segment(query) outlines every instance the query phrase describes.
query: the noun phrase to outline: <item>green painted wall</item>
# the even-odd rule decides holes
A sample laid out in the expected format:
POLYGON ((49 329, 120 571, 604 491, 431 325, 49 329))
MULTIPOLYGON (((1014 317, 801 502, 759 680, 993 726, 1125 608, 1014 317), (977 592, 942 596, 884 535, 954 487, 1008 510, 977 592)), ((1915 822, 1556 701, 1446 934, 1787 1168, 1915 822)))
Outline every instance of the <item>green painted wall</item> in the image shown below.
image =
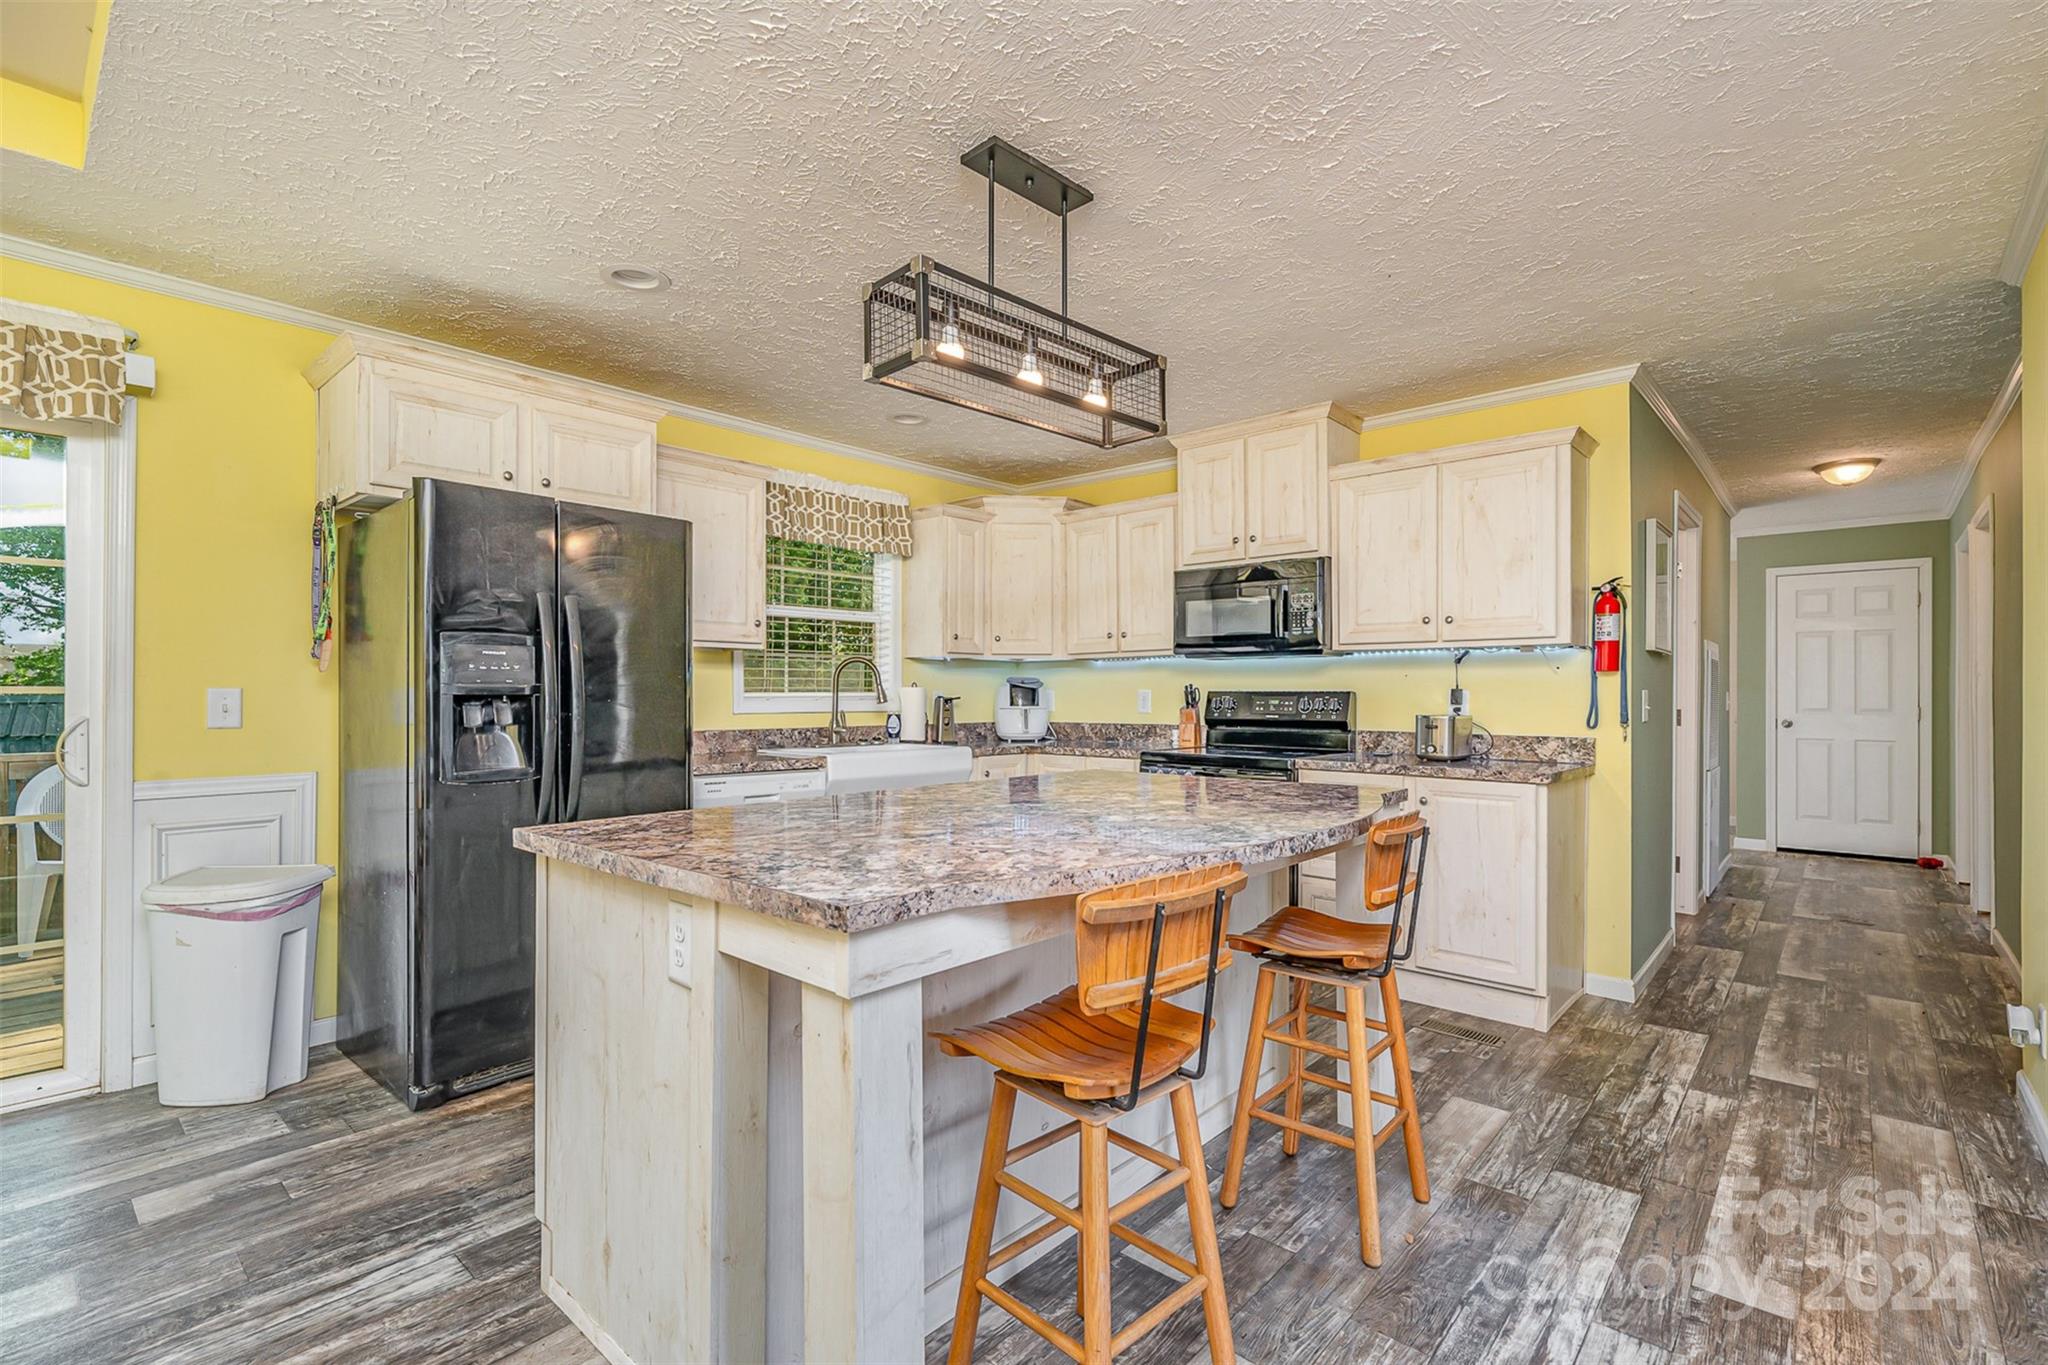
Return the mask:
MULTIPOLYGON (((1630 486, 1633 545, 1629 587, 1630 690, 1638 700, 1646 690, 1652 698, 1648 715, 1638 714, 1631 728, 1633 849, 1631 909, 1632 970, 1641 968, 1672 928, 1674 658, 1645 649, 1640 610, 1649 578, 1644 558, 1643 521, 1654 516, 1676 534, 1673 493, 1681 493, 1701 518, 1701 633, 1720 648, 1726 673, 1730 597, 1729 518, 1678 441, 1642 397, 1630 391, 1630 486)), ((1727 725, 1719 726, 1722 770, 1727 773, 1727 725)), ((1690 727, 1696 740, 1704 731, 1696 722, 1690 727)))
POLYGON ((2021 491, 2021 412, 2017 403, 1986 450, 1947 527, 1951 547, 1988 499, 1992 509, 1992 644, 1994 664, 1992 680, 1993 752, 1994 924, 2016 956, 2021 952, 2021 795, 2024 721, 2022 632, 2023 546, 2023 513, 2021 491))
POLYGON ((1766 573, 1768 569, 1885 560, 1929 558, 1933 563, 1932 749, 1933 843, 1936 853, 1950 851, 1950 769, 1951 544, 1946 520, 1832 530, 1742 537, 1736 548, 1737 693, 1736 832, 1746 838, 1765 838, 1765 681, 1772 659, 1766 636, 1766 573))

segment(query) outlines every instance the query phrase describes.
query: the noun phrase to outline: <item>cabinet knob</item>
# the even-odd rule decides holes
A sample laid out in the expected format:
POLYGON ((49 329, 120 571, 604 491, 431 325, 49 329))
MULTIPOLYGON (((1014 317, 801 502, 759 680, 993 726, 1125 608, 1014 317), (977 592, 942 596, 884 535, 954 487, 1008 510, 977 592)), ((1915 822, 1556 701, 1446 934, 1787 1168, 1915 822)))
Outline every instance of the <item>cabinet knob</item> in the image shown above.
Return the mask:
POLYGON ((761 619, 758 618, 754 620, 753 624, 755 628, 759 628, 763 625, 761 619))
POLYGON ((1248 537, 1250 542, 1251 543, 1257 543, 1258 538, 1255 534, 1248 537))
POLYGON ((1454 622, 1454 616, 1447 614, 1445 618, 1445 623, 1450 624, 1454 622))
POLYGON ((1233 536, 1231 543, 1234 545, 1239 543, 1239 536, 1233 536))
POLYGON ((1127 638, 1128 633, 1127 631, 1118 632, 1120 637, 1127 638))
POLYGON ((1105 639, 1113 638, 1112 634, 1109 632, 1105 632, 1105 639))
POLYGON ((551 479, 548 477, 543 477, 540 481, 540 486, 544 488, 551 487, 551 479))
POLYGON ((999 634, 994 637, 995 642, 1000 643, 1002 638, 999 634))
POLYGON ((1421 617, 1421 623, 1426 625, 1431 623, 1431 618, 1428 614, 1421 617))
POLYGON ((957 641, 960 638, 957 632, 953 633, 952 638, 957 641))
POLYGON ((501 476, 503 480, 509 482, 514 479, 514 473, 510 470, 504 470, 501 476))
POLYGON ((1422 806, 1426 806, 1429 804, 1429 800, 1427 796, 1423 796, 1419 798, 1418 804, 1422 806))

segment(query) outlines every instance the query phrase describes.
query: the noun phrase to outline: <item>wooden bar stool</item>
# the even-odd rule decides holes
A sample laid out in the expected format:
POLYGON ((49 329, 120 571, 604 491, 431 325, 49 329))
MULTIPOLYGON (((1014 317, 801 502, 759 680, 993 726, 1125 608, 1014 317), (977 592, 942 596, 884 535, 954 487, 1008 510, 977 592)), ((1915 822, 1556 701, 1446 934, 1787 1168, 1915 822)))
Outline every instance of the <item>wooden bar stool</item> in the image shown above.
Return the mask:
POLYGON ((1370 924, 1342 919, 1298 906, 1286 906, 1251 932, 1229 936, 1230 946, 1261 959, 1221 1198, 1226 1210, 1236 1206, 1252 1118, 1283 1128, 1282 1153, 1294 1156, 1303 1134, 1353 1150, 1362 1260, 1375 1268, 1382 1260, 1375 1163, 1377 1149, 1399 1127, 1404 1134, 1410 1183, 1417 1202, 1430 1200, 1419 1121, 1393 965, 1411 954, 1429 830, 1419 815, 1411 814, 1376 826, 1370 832, 1363 899, 1367 910, 1394 909, 1391 923, 1370 924), (1348 1093, 1352 1102, 1352 1132, 1347 1134, 1301 1120, 1302 1098, 1307 1081, 1348 1093), (1289 1048, 1286 1076, 1262 1093, 1255 1093, 1267 1041, 1289 1048), (1374 1092, 1370 1086, 1370 1062, 1391 1049, 1396 1094, 1374 1092), (1341 1048, 1308 1037, 1311 1016, 1344 1022, 1347 1046, 1341 1048), (1345 1061, 1349 1075, 1343 1081, 1306 1066, 1307 1052, 1345 1061), (1325 985, 1339 989, 1342 1009, 1315 1004, 1313 989, 1325 985), (1277 983, 1282 976, 1290 981, 1290 996, 1279 1018, 1270 1017, 1277 983), (1377 982, 1385 1022, 1367 1016, 1365 990, 1377 982), (1395 1115, 1375 1132, 1371 1116, 1373 1100, 1395 1107, 1395 1115), (1284 1095, 1284 1109, 1277 1113, 1266 1106, 1284 1095), (1384 1035, 1369 1044, 1369 1030, 1384 1035), (1408 934, 1400 937, 1405 912, 1408 934))
POLYGON ((972 1214, 949 1359, 959 1365, 971 1360, 982 1297, 989 1298, 1077 1362, 1100 1365, 1138 1341, 1198 1294, 1202 1296, 1212 1360, 1222 1365, 1235 1359, 1191 1081, 1205 1073, 1217 971, 1230 960, 1222 941, 1231 898, 1247 881, 1235 863, 1110 887, 1078 897, 1076 909, 1077 986, 1004 1017, 935 1036, 946 1055, 980 1057, 996 1067, 991 1110, 972 1214), (1064 1228, 1079 1234, 1081 1340, 1075 1340, 988 1277, 990 1272, 1064 1228), (1185 1283, 1117 1332, 1110 1316, 1110 1237, 1118 1237, 1187 1277, 1185 1283), (1078 1134, 1081 1184, 1077 1206, 1067 1205, 1009 1173, 1010 1165, 1078 1134), (1187 1200, 1195 1254, 1193 1263, 1122 1224, 1127 1216, 1178 1188, 1187 1200), (1170 1102, 1179 1156, 1175 1157, 1110 1129, 1110 1120, 1163 1096, 1170 1102), (1004 1189, 1033 1203, 1052 1220, 991 1250, 997 1204, 1004 1189), (1016 1097, 1022 1092, 1070 1116, 1068 1122, 1012 1149, 1008 1144, 1016 1097), (1109 1201, 1109 1147, 1113 1144, 1157 1166, 1165 1173, 1113 1205, 1109 1201), (1199 984, 1205 987, 1200 1014, 1165 999, 1199 984))

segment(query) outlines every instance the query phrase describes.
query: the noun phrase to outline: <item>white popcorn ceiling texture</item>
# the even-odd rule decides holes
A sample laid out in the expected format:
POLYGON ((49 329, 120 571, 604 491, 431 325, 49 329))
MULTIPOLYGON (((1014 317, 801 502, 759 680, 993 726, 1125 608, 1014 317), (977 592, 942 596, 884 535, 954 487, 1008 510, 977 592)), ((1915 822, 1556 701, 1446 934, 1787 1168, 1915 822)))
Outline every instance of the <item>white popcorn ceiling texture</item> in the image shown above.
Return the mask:
MULTIPOLYGON (((2017 350, 2017 295, 1994 275, 2048 121, 2048 7, 2029 2, 1337 3, 681 4, 626 0, 248 4, 248 0, 126 0, 115 9, 86 171, 4 154, 0 227, 33 238, 1014 483, 1081 474, 1168 453, 1163 441, 1106 452, 860 382, 857 287, 920 252, 978 273, 983 259, 983 186, 956 158, 992 131, 1072 174, 1098 197, 1072 220, 1074 315, 1169 356, 1169 418, 1178 431, 1334 398, 1368 414, 1645 360, 1746 505, 1814 490, 1809 464, 1850 452, 1882 455, 1888 480, 1956 463, 2017 350), (666 268, 677 287, 651 296, 602 287, 600 268, 625 261, 666 268)), ((1000 195, 997 282, 1057 303, 1057 221, 1000 195)))

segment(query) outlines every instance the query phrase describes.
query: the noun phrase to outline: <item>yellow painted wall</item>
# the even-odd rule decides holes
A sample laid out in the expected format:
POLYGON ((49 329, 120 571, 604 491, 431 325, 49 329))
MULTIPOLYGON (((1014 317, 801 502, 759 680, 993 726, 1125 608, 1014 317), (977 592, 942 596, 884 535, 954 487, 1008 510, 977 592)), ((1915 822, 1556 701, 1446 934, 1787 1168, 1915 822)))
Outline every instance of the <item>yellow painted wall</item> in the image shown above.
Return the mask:
MULTIPOLYGON (((112 319, 140 333, 143 349, 159 361, 159 389, 137 403, 135 778, 139 781, 310 771, 319 775, 318 858, 334 863, 338 822, 336 680, 309 661, 309 527, 314 494, 315 406, 301 371, 329 342, 328 335, 0 257, 0 295, 112 319), (203 696, 209 686, 240 686, 244 693, 244 723, 239 730, 207 730, 203 696)), ((335 898, 330 896, 322 919, 316 1013, 334 1013, 335 898)))
POLYGON ((76 168, 84 167, 92 113, 97 91, 112 0, 95 0, 90 20, 93 32, 79 81, 79 98, 73 99, 11 79, 0 78, 0 147, 76 168))
MULTIPOLYGON (((2024 280, 2022 298, 2022 479, 2024 563, 2027 567, 2023 593, 2023 684, 2026 712, 2033 717, 2048 715, 2048 572, 2039 566, 2048 566, 2048 232, 2043 232, 2024 280)), ((2048 724, 2029 724, 2023 734, 2021 919, 2022 999, 2035 1007, 2048 1003, 2048 724)), ((2048 1062, 2034 1049, 2026 1054, 2024 1077, 2044 1109, 2048 1109, 2048 1062)))
MULTIPOLYGON (((1442 710, 1451 672, 1447 653, 1327 658, 1309 662, 1261 660, 1181 660, 1033 663, 1022 670, 1046 679, 1056 691, 1056 719, 1171 722, 1177 713, 1181 683, 1192 682, 1203 688, 1339 687, 1359 694, 1358 725, 1369 728, 1409 729, 1417 712, 1442 710), (1143 716, 1136 710, 1138 690, 1151 689, 1153 712, 1143 716)), ((1360 458, 1373 458, 1561 427, 1582 426, 1595 442, 1589 476, 1589 568, 1593 581, 1630 571, 1629 386, 1619 385, 1366 431, 1360 438, 1360 458)), ((1591 781, 1591 819, 1604 847, 1588 868, 1588 971, 1620 978, 1631 976, 1631 865, 1626 853, 1632 808, 1630 756, 1616 723, 1617 680, 1610 676, 1602 684, 1603 727, 1596 737, 1597 767, 1591 781)), ((1585 653, 1548 653, 1475 655, 1462 670, 1479 721, 1501 732, 1583 736, 1590 666, 1585 653)), ((906 662, 906 678, 936 691, 961 694, 961 719, 992 720, 995 689, 1017 664, 918 663, 906 662)), ((1060 487, 1058 493, 1097 503, 1173 491, 1173 471, 1060 487)))

